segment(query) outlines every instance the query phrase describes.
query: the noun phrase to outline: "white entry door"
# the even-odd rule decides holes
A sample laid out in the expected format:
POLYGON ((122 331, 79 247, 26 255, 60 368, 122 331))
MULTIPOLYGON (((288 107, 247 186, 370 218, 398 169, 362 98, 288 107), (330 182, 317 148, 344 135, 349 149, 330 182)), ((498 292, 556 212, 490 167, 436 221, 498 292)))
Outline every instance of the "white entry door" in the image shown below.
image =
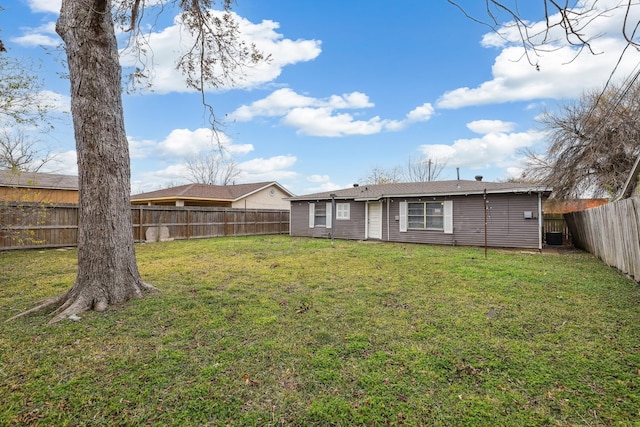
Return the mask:
POLYGON ((367 238, 374 239, 382 239, 382 204, 378 202, 379 203, 369 203, 367 213, 367 238))

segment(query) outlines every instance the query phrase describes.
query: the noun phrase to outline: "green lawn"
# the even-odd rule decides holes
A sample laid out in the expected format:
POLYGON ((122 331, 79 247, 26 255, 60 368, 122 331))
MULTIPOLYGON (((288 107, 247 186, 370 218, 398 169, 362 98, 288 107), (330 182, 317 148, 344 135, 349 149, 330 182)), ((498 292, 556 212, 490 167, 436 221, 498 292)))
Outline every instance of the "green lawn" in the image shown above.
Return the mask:
POLYGON ((640 286, 586 253, 545 254, 490 250, 486 260, 483 249, 335 241, 277 236, 166 242, 137 246, 138 260, 143 278, 163 291, 103 313, 86 313, 81 320, 48 325, 46 312, 7 323, 3 320, 71 287, 76 267, 76 250, 0 252, 0 425, 78 426, 83 425, 281 425, 604 426, 640 426, 640 286))

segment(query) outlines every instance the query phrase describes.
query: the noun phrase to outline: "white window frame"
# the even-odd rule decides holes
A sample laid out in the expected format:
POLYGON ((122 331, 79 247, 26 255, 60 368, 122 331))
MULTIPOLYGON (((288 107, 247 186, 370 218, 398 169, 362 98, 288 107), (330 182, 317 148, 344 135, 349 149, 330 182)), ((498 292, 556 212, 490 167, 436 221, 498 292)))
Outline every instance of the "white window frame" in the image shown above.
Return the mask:
POLYGON ((440 231, 444 231, 444 203, 437 201, 412 201, 408 203, 407 215, 408 219, 408 228, 417 230, 440 231), (412 205, 422 205, 422 212, 420 216, 413 215, 421 220, 422 226, 415 226, 411 227, 411 223, 409 220, 409 207, 412 205), (440 219, 442 226, 433 226, 433 220, 435 218, 440 219), (438 212, 440 213, 433 213, 438 212))
POLYGON ((315 224, 316 212, 316 205, 319 205, 321 203, 309 203, 309 228, 331 228, 332 224, 332 210, 331 203, 325 203, 325 224, 319 225, 315 224))
POLYGON ((350 220, 350 203, 336 203, 336 220, 350 220))
MULTIPOLYGON (((427 229, 430 231, 441 231, 445 234, 453 234, 453 200, 446 200, 442 202, 443 210, 443 229, 427 229)), ((399 201, 399 232, 406 232, 409 230, 408 223, 408 201, 399 201)), ((426 230, 424 227, 419 230, 426 230)))

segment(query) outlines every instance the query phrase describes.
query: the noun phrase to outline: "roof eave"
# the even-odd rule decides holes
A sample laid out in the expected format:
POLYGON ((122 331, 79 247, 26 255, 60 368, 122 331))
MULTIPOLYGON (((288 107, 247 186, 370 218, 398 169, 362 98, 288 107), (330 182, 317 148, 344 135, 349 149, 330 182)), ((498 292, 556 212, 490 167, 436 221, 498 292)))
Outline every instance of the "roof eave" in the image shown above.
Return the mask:
POLYGON ((176 201, 180 200, 199 201, 204 201, 227 202, 232 202, 234 199, 212 198, 201 197, 185 196, 168 196, 164 197, 140 198, 131 198, 130 200, 133 202, 141 202, 176 201))

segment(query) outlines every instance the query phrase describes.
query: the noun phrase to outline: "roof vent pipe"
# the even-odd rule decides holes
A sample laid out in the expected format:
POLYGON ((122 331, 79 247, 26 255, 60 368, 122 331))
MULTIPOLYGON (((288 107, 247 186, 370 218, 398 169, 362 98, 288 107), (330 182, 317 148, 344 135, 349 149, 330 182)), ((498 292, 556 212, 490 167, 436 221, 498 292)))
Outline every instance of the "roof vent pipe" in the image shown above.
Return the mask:
POLYGON ((476 181, 482 181, 483 177, 482 175, 476 175, 475 178, 476 181))

